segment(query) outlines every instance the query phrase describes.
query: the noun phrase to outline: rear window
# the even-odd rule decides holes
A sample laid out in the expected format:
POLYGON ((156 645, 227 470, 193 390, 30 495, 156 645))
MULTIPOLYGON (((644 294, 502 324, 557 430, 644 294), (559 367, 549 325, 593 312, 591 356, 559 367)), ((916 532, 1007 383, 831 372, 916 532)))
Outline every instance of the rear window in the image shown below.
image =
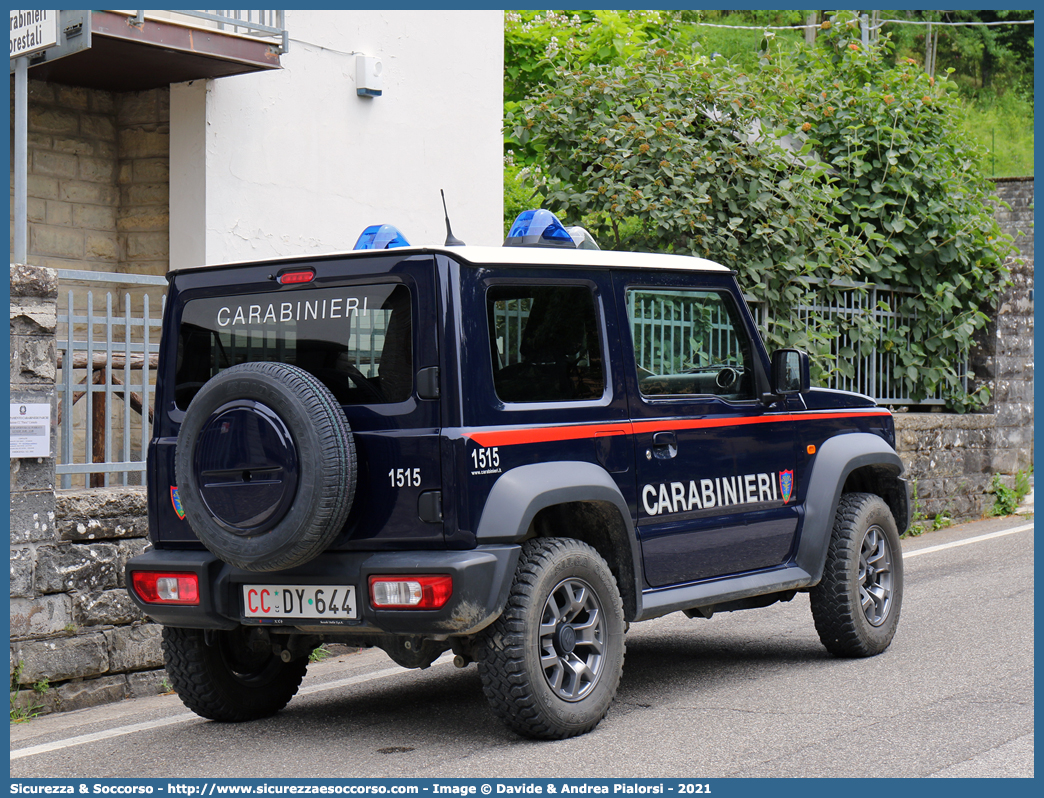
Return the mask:
POLYGON ((400 284, 372 285, 286 291, 274 293, 190 300, 183 307, 179 337, 175 381, 175 403, 184 410, 203 384, 221 371, 241 362, 274 361, 299 366, 323 381, 341 404, 378 404, 404 401, 412 394, 413 376, 411 299, 408 288, 400 284))

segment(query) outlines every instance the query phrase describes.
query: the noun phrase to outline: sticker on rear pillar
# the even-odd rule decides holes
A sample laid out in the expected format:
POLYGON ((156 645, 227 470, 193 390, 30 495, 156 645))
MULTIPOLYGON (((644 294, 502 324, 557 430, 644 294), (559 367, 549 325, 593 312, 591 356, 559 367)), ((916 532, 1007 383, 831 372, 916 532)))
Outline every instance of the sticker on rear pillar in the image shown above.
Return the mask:
POLYGON ((185 518, 185 514, 178 492, 178 488, 171 486, 171 499, 174 510, 178 517, 183 520, 185 518))

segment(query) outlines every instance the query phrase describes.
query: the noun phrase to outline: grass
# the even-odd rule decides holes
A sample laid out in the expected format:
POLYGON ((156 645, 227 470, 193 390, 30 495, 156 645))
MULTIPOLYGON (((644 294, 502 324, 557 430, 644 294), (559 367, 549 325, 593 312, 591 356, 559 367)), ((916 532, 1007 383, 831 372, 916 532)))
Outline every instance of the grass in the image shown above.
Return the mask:
POLYGON ((1030 491, 1029 473, 1021 470, 1015 473, 1013 486, 1009 487, 1004 484, 1002 475, 998 474, 994 476, 991 489, 995 497, 993 506, 985 515, 993 517, 1012 515, 1016 512, 1022 500, 1030 491))
POLYGON ((983 154, 980 160, 980 167, 985 175, 999 177, 1034 176, 1034 107, 1032 102, 1020 97, 1014 90, 999 96, 984 93, 966 106, 963 117, 960 121, 963 129, 983 154))
POLYGON ((309 656, 309 662, 312 663, 321 662, 331 656, 331 652, 325 644, 314 649, 309 656))

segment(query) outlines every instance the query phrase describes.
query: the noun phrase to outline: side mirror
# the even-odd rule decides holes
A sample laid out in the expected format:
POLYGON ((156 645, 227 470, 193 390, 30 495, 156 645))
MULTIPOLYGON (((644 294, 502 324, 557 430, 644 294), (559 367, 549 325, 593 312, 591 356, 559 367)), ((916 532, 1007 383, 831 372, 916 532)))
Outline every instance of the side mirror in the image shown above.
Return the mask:
POLYGON ((782 349, 774 352, 772 356, 771 387, 773 398, 778 398, 808 392, 810 388, 810 375, 809 358, 806 352, 795 349, 782 349))

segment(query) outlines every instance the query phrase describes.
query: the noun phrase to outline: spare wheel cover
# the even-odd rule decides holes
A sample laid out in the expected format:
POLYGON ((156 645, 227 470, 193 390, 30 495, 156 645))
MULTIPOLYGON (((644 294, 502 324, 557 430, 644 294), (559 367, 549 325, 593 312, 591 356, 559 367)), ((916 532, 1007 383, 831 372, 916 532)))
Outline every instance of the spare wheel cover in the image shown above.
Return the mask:
POLYGON ((220 559, 246 570, 271 571, 303 564, 323 551, 342 529, 353 499, 356 479, 356 456, 350 429, 336 398, 314 376, 297 367, 279 363, 254 362, 234 366, 218 374, 204 385, 188 407, 179 433, 175 467, 179 491, 187 519, 200 541, 220 559))

